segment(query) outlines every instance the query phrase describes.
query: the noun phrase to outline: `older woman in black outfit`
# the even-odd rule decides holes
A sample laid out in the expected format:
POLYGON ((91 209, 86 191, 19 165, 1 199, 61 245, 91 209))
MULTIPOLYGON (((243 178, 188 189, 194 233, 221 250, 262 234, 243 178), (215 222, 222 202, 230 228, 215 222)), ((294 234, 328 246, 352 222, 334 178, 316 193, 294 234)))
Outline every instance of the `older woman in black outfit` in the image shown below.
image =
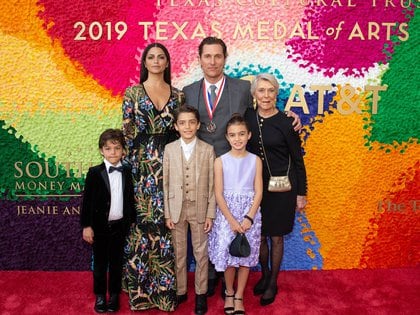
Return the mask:
POLYGON ((275 77, 270 74, 261 74, 256 77, 251 86, 251 92, 257 104, 256 110, 248 109, 245 116, 253 135, 249 142, 251 152, 262 158, 264 168, 263 173, 264 191, 261 205, 262 221, 262 238, 259 258, 262 270, 262 276, 254 288, 254 295, 262 295, 260 301, 261 305, 271 304, 275 299, 277 292, 277 279, 283 255, 283 236, 292 231, 295 217, 295 210, 301 211, 306 206, 306 174, 301 147, 301 142, 298 134, 293 128, 292 123, 293 119, 288 117, 276 108, 276 100, 279 89, 279 85, 275 77), (268 186, 270 171, 273 176, 282 176, 286 174, 290 164, 289 178, 292 186, 291 190, 287 192, 268 192, 268 186), (268 245, 268 238, 271 242, 271 249, 268 245), (270 260, 271 271, 269 266, 270 260))

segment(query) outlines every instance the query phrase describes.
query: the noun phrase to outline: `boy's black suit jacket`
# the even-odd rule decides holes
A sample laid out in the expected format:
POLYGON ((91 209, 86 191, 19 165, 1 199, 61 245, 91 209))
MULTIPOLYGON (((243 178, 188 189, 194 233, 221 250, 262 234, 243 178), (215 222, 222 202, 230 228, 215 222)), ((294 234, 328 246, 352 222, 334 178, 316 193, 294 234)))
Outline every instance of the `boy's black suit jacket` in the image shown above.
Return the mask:
MULTIPOLYGON (((95 233, 107 232, 108 219, 111 202, 110 185, 105 162, 89 169, 86 177, 83 198, 80 220, 82 227, 92 227, 95 233)), ((136 216, 134 198, 134 192, 133 183, 131 175, 131 170, 125 165, 122 174, 123 196, 123 219, 126 230, 128 230, 130 224, 135 221, 136 216)))

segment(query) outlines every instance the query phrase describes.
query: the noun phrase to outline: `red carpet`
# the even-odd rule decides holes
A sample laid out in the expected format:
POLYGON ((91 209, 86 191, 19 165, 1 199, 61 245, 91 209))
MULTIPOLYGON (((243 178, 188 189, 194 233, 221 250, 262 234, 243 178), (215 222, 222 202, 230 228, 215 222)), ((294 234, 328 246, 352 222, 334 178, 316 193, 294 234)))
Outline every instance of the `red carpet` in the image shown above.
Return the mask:
MULTIPOLYGON (((248 315, 263 314, 368 314, 420 314, 420 267, 396 269, 315 271, 293 271, 281 272, 279 280, 279 293, 275 303, 264 307, 260 306, 258 298, 252 295, 252 286, 258 280, 259 272, 252 272, 245 295, 245 305, 248 315)), ((92 292, 92 280, 90 272, 44 272, 22 271, 0 271, 0 315, 17 314, 96 314, 93 310, 94 296, 92 292)), ((166 314, 194 314, 193 274, 189 274, 189 296, 188 301, 180 306, 176 312, 170 313, 161 312, 156 310, 135 312, 129 310, 127 295, 122 293, 121 304, 121 311, 117 314, 149 314, 153 315, 166 314)), ((220 296, 220 285, 216 295, 208 299, 209 308, 208 315, 223 314, 223 301, 220 296)))

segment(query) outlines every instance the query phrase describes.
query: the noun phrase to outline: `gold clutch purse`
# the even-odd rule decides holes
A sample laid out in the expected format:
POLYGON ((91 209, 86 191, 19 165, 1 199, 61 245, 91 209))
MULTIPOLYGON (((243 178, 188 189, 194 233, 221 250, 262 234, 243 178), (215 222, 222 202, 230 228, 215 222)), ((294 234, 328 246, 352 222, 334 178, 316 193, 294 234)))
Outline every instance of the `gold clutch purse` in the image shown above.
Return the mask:
POLYGON ((273 192, 286 192, 291 190, 291 184, 288 176, 287 175, 285 176, 270 176, 268 184, 268 191, 273 192))

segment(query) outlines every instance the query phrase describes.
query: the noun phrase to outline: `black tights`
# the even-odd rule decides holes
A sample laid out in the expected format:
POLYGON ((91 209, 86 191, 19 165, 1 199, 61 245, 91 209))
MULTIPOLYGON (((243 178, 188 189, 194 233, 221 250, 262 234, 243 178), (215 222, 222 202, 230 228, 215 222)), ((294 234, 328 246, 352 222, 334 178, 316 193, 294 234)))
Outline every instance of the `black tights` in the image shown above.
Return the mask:
POLYGON ((263 298, 269 298, 276 294, 277 286, 277 279, 279 271, 283 256, 284 248, 283 236, 274 236, 268 237, 262 236, 260 249, 259 260, 261 267, 262 273, 262 277, 265 278, 270 277, 267 288, 263 295, 263 298), (269 250, 268 241, 269 237, 271 241, 271 250, 269 250), (270 261, 271 271, 269 265, 269 257, 270 261))

